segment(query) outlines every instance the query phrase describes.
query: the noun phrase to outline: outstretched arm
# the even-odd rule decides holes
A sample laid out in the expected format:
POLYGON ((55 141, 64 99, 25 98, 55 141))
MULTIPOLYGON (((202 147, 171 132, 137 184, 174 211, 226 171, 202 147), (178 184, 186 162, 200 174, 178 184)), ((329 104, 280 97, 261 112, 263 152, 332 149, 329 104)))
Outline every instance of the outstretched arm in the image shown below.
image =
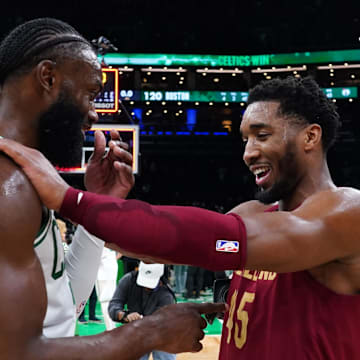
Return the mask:
POLYGON ((224 215, 197 208, 170 206, 154 206, 135 200, 126 201, 88 193, 80 193, 71 188, 67 192, 61 209, 62 215, 75 219, 93 232, 97 232, 102 238, 115 243, 126 250, 144 257, 148 255, 155 258, 169 260, 174 263, 183 263, 192 264, 212 269, 240 269, 244 266, 248 269, 260 269, 279 272, 286 272, 308 269, 338 259, 342 259, 360 253, 360 245, 358 241, 360 231, 357 222, 360 215, 360 192, 352 189, 340 189, 321 192, 309 198, 294 212, 253 213, 240 217, 234 214, 224 215), (226 240, 239 243, 238 252, 232 251, 235 247, 231 247, 226 251, 217 251, 217 242, 226 240))
POLYGON ((92 232, 107 241, 116 243, 125 250, 131 252, 180 263, 194 264, 214 269, 238 269, 244 266, 249 269, 260 269, 281 272, 285 272, 309 269, 336 259, 344 258, 360 252, 359 245, 360 229, 357 224, 360 213, 360 196, 358 190, 340 189, 321 192, 309 198, 294 212, 282 212, 233 215, 223 215, 196 208, 166 207, 159 207, 132 200, 127 201, 86 193, 77 193, 62 180, 43 156, 38 152, 8 140, 0 140, 0 149, 7 153, 22 166, 36 188, 42 200, 55 209, 61 208, 63 214, 81 223, 92 232), (216 240, 239 241, 239 253, 216 251, 216 240), (50 172, 49 178, 44 177, 44 171, 50 172))

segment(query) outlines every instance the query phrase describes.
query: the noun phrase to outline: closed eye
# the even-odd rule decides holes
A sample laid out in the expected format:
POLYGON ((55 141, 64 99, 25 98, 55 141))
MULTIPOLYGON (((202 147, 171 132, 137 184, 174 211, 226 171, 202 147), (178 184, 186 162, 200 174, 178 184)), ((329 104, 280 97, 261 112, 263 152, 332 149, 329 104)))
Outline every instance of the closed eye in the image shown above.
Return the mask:
POLYGON ((260 140, 264 140, 268 138, 270 135, 269 133, 259 133, 258 135, 257 133, 257 138, 260 140))

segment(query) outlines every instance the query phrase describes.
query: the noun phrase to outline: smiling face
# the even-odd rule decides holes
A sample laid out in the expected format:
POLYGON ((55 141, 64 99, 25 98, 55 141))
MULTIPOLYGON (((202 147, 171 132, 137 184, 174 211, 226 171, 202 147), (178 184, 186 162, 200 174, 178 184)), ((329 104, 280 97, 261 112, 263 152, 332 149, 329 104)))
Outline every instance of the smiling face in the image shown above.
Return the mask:
POLYGON ((263 203, 268 204, 291 197, 302 177, 301 154, 300 150, 297 145, 298 138, 301 128, 278 113, 279 103, 274 101, 259 101, 248 106, 243 118, 240 129, 245 145, 245 149, 243 159, 250 170, 255 176, 255 180, 260 190, 256 195, 256 198, 263 203))
POLYGON ((50 161, 55 165, 62 167, 68 167, 78 165, 81 160, 84 131, 90 129, 93 123, 97 121, 98 117, 94 107, 93 101, 101 89, 102 85, 101 80, 101 69, 95 55, 90 51, 84 51, 83 60, 70 60, 61 65, 61 75, 59 85, 59 92, 56 101, 43 113, 39 117, 39 148, 50 161))

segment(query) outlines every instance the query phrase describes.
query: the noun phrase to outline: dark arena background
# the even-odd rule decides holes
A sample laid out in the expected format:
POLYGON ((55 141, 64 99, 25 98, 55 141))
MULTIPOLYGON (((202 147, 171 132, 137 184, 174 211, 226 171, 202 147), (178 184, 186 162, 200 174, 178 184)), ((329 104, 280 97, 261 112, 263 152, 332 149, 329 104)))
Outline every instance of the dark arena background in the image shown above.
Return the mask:
MULTIPOLYGON (((338 107, 343 124, 337 144, 329 153, 330 166, 336 182, 357 187, 360 174, 355 155, 357 151, 360 128, 357 118, 359 113, 358 82, 360 50, 340 50, 288 53, 282 54, 240 55, 153 54, 112 53, 99 58, 105 65, 104 72, 105 90, 96 100, 101 124, 135 124, 139 126, 140 141, 139 148, 140 156, 136 187, 132 196, 155 203, 171 203, 200 206, 220 211, 227 211, 233 206, 252 197, 254 189, 254 179, 242 163, 242 141, 239 134, 239 125, 245 108, 249 89, 261 81, 277 77, 312 75, 317 80, 326 94, 338 107)), ((89 145, 93 139, 89 136, 89 145)), ((70 181, 78 177, 74 175, 70 181)))
MULTIPOLYGON (((42 16, 54 16, 70 23, 90 40, 105 36, 118 50, 108 49, 109 53, 99 59, 105 66, 117 70, 108 73, 105 91, 97 104, 99 112, 106 105, 115 111, 100 114, 100 124, 139 124, 139 166, 136 184, 131 196, 154 203, 192 204, 223 212, 243 201, 251 198, 255 189, 253 177, 244 166, 242 159, 242 143, 238 130, 249 89, 261 81, 276 77, 312 75, 337 105, 343 124, 337 144, 329 153, 330 170, 337 184, 359 187, 360 173, 357 158, 360 137, 358 88, 360 79, 360 4, 356 1, 341 2, 324 0, 295 2, 275 1, 271 2, 261 1, 242 2, 232 1, 205 3, 200 2, 134 1, 124 0, 92 5, 82 1, 62 2, 54 10, 35 2, 20 8, 10 4, 1 13, 0 32, 4 34, 15 25, 31 18, 42 16), (124 106, 113 103, 118 98, 124 106), (118 82, 116 90, 114 76, 118 82)), ((67 175, 69 182, 82 184, 81 174, 67 175)))
MULTIPOLYGON (((15 26, 29 19, 46 16, 55 17, 71 24, 99 49, 99 60, 103 66, 104 91, 96 98, 96 106, 99 116, 97 127, 106 132, 109 127, 118 127, 124 140, 128 142, 135 157, 136 184, 129 197, 157 204, 193 205, 224 213, 240 203, 252 199, 256 189, 254 178, 242 161, 243 145, 238 129, 246 106, 249 89, 261 81, 275 78, 311 76, 317 81, 329 99, 336 104, 342 123, 338 139, 328 154, 330 171, 336 185, 360 188, 360 1, 311 0, 297 1, 182 1, 121 0, 92 3, 74 0, 70 2, 50 3, 31 2, 19 8, 19 4, 6 4, 0 15, 0 37, 4 36, 15 26)), ((87 133, 82 162, 77 169, 60 169, 67 181, 75 187, 82 188, 84 169, 93 145, 93 131, 87 133)), ((219 342, 217 337, 213 350, 190 357, 178 357, 179 360, 217 358, 219 342)), ((81 324, 79 335, 86 335, 103 331, 105 326, 91 329, 81 324)), ((213 334, 220 334, 220 324, 213 334)), ((206 300, 213 300, 210 294, 206 300)))

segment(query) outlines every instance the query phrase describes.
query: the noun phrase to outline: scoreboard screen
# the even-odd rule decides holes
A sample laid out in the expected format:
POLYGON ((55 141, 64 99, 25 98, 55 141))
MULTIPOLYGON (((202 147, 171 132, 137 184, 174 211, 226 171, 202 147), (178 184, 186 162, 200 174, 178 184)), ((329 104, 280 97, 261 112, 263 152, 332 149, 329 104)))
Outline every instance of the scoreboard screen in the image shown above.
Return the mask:
MULTIPOLYGON (((129 145, 129 151, 133 157, 133 162, 132 166, 134 174, 137 174, 139 170, 139 125, 124 125, 114 124, 110 125, 100 124, 95 124, 90 130, 86 132, 84 145, 82 151, 82 156, 81 163, 74 167, 70 168, 58 168, 59 172, 64 173, 73 174, 77 173, 82 174, 85 172, 88 161, 94 149, 94 134, 95 130, 102 130, 106 138, 107 142, 110 140, 110 130, 114 129, 118 131, 121 137, 121 139, 129 145)), ((110 150, 106 146, 106 151, 110 150)))
MULTIPOLYGON (((130 90, 120 90, 120 97, 122 100, 143 101, 151 101, 158 102, 162 101, 171 102, 227 102, 231 103, 242 102, 247 102, 249 92, 225 91, 170 91, 150 90, 146 91, 130 90)), ((357 87, 334 87, 332 88, 324 88, 322 89, 328 98, 335 98, 339 99, 350 98, 358 98, 358 91, 357 87)))
POLYGON ((94 100, 96 112, 101 113, 115 113, 118 111, 119 103, 119 82, 118 69, 108 68, 102 68, 102 80, 104 88, 98 96, 94 100))
POLYGON ((141 101, 170 101, 193 102, 246 102, 248 97, 248 92, 224 91, 142 91, 141 96, 141 101))
POLYGON ((345 87, 343 88, 339 87, 336 87, 332 88, 324 88, 323 90, 327 97, 330 98, 339 98, 337 99, 346 98, 357 98, 358 94, 357 87, 345 87))

